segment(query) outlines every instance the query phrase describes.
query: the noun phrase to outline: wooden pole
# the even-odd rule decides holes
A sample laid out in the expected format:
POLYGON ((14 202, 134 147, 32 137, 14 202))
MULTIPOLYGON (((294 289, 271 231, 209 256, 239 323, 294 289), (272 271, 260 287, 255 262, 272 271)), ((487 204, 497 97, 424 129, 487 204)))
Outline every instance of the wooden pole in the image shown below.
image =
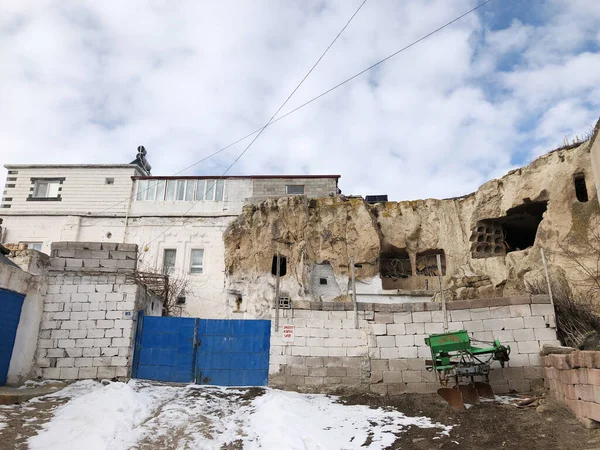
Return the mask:
POLYGON ((441 258, 440 254, 437 254, 436 257, 438 273, 441 298, 442 307, 443 321, 443 328, 444 332, 448 332, 448 319, 447 314, 446 303, 444 294, 443 283, 442 271, 441 258))
POLYGON ((355 321, 355 328, 357 329, 359 328, 359 324, 357 307, 356 292, 355 275, 354 268, 355 270, 354 262, 354 258, 353 255, 350 259, 351 279, 352 285, 353 305, 355 321))
POLYGON ((545 272, 546 282, 547 280, 548 293, 550 300, 550 302, 554 311, 554 303, 549 274, 548 268, 545 256, 544 250, 542 247, 540 250, 543 265, 545 272))
POLYGON ((276 277, 275 300, 275 308, 276 312, 275 321, 275 331, 279 331, 279 315, 280 303, 279 299, 280 295, 280 255, 277 251, 276 258, 276 277))

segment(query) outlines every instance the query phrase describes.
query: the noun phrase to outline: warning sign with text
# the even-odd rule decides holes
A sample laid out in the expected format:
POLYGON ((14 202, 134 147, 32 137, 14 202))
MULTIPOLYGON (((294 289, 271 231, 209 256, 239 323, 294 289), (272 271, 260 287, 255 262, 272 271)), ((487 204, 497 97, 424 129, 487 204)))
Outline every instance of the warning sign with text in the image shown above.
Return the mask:
POLYGON ((294 336, 295 326, 293 325, 283 325, 283 335, 282 340, 285 342, 293 342, 294 340, 294 336))

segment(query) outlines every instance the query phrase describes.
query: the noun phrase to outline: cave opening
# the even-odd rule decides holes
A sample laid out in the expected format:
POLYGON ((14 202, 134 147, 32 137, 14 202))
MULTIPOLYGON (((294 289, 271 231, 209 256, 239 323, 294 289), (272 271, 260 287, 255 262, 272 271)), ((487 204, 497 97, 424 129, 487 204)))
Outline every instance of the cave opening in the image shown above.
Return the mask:
POLYGON ((574 184, 577 200, 580 202, 586 202, 589 200, 585 178, 585 176, 582 172, 574 175, 574 184))
POLYGON ((417 253, 416 258, 416 274, 424 276, 438 276, 439 274, 437 266, 437 255, 440 254, 442 275, 445 275, 446 271, 446 259, 444 249, 430 249, 417 253))
MULTIPOLYGON (((279 274, 281 278, 282 277, 286 275, 287 271, 287 259, 284 255, 279 255, 280 261, 279 260, 280 272, 279 274)), ((272 268, 271 270, 273 275, 277 276, 277 255, 274 255, 272 261, 272 268)))
POLYGON ((538 228, 543 218, 543 214, 547 209, 547 201, 530 201, 508 210, 506 216, 479 221, 471 236, 472 245, 471 249, 473 258, 482 258, 492 256, 503 256, 510 252, 523 250, 534 245, 538 228))
POLYGON ((389 244, 382 249, 380 256, 380 276, 383 278, 391 278, 393 279, 406 278, 412 275, 412 268, 409 255, 405 248, 399 248, 389 244))

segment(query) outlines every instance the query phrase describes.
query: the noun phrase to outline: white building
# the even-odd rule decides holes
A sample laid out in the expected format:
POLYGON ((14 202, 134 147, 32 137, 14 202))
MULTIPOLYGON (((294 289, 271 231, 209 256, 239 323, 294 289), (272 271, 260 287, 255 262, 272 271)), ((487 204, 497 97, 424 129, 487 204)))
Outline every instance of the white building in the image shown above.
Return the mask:
POLYGON ((271 197, 302 194, 312 197, 326 196, 337 192, 338 175, 192 177, 169 177, 151 176, 146 162, 139 159, 130 164, 113 165, 4 165, 8 171, 0 212, 3 230, 1 243, 7 245, 22 244, 49 254, 51 242, 60 241, 124 242, 138 244, 141 256, 140 267, 161 271, 169 269, 178 277, 189 277, 189 287, 185 293, 185 314, 193 317, 214 318, 230 318, 236 309, 235 297, 225 292, 223 231, 240 214, 245 203, 271 197))

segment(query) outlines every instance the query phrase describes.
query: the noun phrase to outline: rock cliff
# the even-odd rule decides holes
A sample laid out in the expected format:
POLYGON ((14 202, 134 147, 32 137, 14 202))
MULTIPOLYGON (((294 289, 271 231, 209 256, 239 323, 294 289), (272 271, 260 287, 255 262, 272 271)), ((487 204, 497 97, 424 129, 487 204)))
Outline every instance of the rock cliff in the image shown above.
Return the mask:
POLYGON ((416 290, 435 291, 439 287, 436 254, 440 255, 444 285, 453 299, 461 299, 520 294, 526 291, 525 281, 542 267, 540 249, 544 248, 550 264, 564 271, 568 279, 576 280, 574 263, 564 253, 565 243, 569 242, 583 252, 581 236, 590 236, 600 213, 590 159, 590 141, 574 147, 554 151, 539 158, 530 164, 484 184, 474 193, 458 198, 439 200, 434 199, 368 204, 359 198, 336 197, 312 199, 296 196, 268 200, 256 205, 249 205, 225 233, 225 253, 228 290, 243 301, 248 311, 257 316, 266 316, 274 298, 274 256, 279 252, 285 262, 285 274, 281 278, 281 294, 294 300, 327 300, 344 301, 348 299, 350 257, 354 257, 359 292, 367 288, 370 294, 396 294, 416 290))

